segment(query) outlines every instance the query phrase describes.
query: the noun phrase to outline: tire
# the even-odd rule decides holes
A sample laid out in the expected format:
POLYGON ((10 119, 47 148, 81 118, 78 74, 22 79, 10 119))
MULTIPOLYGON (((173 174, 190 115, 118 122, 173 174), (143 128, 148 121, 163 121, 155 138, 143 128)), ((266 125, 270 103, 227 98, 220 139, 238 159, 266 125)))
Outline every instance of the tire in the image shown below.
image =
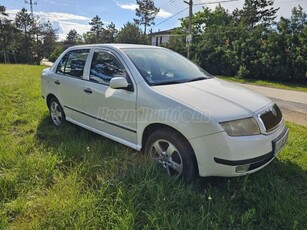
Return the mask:
POLYGON ((48 106, 49 108, 49 113, 52 121, 54 125, 58 127, 62 125, 64 123, 65 119, 65 115, 63 110, 62 107, 59 102, 56 98, 51 98, 48 106))
POLYGON ((158 130, 152 133, 148 138, 145 145, 145 153, 149 155, 151 158, 165 169, 169 176, 172 176, 176 178, 183 178, 186 182, 190 182, 195 179, 198 175, 198 170, 196 158, 194 152, 192 148, 186 139, 180 134, 173 130, 169 129, 161 129, 163 130, 158 130))

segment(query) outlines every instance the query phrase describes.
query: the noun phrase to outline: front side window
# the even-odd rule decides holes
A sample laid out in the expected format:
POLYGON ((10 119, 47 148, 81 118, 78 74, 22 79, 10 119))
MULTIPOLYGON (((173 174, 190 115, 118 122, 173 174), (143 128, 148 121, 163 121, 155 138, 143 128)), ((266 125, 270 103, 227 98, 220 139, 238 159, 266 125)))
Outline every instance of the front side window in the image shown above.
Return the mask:
POLYGON ((85 64, 88 55, 90 50, 88 49, 81 49, 79 50, 75 50, 67 52, 61 60, 57 67, 56 72, 57 73, 75 77, 82 78, 85 64))
POLYGON ((98 83, 109 85, 110 80, 115 77, 122 77, 126 78, 126 72, 123 66, 111 53, 104 51, 98 51, 94 53, 92 63, 91 62, 90 76, 89 80, 98 83))

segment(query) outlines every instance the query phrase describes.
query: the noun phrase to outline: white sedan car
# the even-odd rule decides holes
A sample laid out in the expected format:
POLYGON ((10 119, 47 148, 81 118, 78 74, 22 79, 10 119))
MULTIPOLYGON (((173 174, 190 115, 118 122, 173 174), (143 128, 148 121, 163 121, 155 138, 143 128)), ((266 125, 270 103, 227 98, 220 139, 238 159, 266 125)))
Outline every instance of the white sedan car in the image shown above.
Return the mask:
POLYGON ((189 181, 198 175, 203 176, 223 176, 228 177, 245 175, 257 171, 269 164, 281 150, 287 141, 288 133, 280 110, 277 105, 267 98, 252 91, 213 77, 199 67, 180 55, 168 49, 150 46, 121 44, 106 44, 104 45, 87 45, 71 47, 62 54, 50 69, 45 69, 41 75, 42 95, 50 111, 51 119, 56 126, 60 126, 65 120, 135 149, 145 152, 163 167, 169 175, 183 178, 189 181))

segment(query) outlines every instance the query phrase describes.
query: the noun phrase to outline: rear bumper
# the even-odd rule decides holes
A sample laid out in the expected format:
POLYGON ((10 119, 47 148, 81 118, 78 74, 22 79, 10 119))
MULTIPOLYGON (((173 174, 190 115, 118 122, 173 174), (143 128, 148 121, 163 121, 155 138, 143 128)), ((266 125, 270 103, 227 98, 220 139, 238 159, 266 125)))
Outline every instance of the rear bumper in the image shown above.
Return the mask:
POLYGON ((277 130, 269 135, 262 135, 243 137, 230 137, 224 132, 189 140, 195 152, 198 163, 199 172, 200 176, 215 176, 232 177, 246 175, 258 171, 267 165, 277 156, 278 152, 275 152, 274 145, 273 143, 288 135, 288 128, 282 123, 277 130))

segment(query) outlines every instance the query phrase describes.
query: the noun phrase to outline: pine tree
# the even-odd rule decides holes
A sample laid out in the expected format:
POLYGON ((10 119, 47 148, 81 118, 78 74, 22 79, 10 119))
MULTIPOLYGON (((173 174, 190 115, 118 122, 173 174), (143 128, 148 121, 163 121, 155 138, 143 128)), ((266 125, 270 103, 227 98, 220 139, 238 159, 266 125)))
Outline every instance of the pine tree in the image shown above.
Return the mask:
POLYGON ((101 40, 101 35, 104 30, 105 30, 103 26, 104 26, 104 24, 101 19, 97 14, 94 18, 93 17, 90 23, 89 21, 89 25, 93 26, 90 28, 91 32, 95 33, 96 37, 96 42, 100 42, 98 41, 101 40))
POLYGON ((81 39, 81 37, 75 29, 73 29, 69 31, 64 42, 64 46, 65 48, 75 45, 79 43, 81 39))
POLYGON ((33 26, 34 22, 33 18, 31 16, 24 7, 23 9, 22 7, 21 11, 17 12, 16 16, 15 21, 17 28, 23 31, 25 35, 26 37, 30 31, 32 26, 33 26))
POLYGON ((152 0, 137 0, 136 3, 138 4, 138 8, 136 10, 136 16, 139 18, 134 20, 137 25, 144 25, 144 34, 146 34, 147 28, 154 24, 154 20, 160 9, 156 7, 155 8, 154 1, 152 0))
POLYGON ((118 31, 117 30, 114 23, 112 21, 107 27, 105 31, 104 37, 105 41, 109 43, 113 43, 115 41, 115 37, 118 31))
POLYGON ((31 35, 31 31, 33 28, 35 23, 34 20, 24 7, 23 9, 22 7, 21 11, 17 12, 15 19, 15 23, 17 28, 24 33, 23 40, 19 45, 20 45, 20 55, 25 63, 32 63, 33 59, 32 51, 33 47, 33 40, 31 35))
POLYGON ((53 28, 51 23, 49 21, 46 23, 42 24, 41 28, 43 37, 43 56, 45 57, 49 57, 54 49, 57 39, 58 39, 57 30, 53 28))
POLYGON ((257 24, 261 24, 267 27, 272 24, 272 23, 276 17, 276 14, 279 9, 279 8, 273 8, 274 0, 245 0, 242 10, 235 9, 234 13, 233 13, 237 20, 238 21, 249 28, 254 28, 257 24))
POLYGON ((120 43, 137 44, 143 44, 144 42, 144 36, 142 33, 141 29, 136 25, 134 23, 128 22, 128 23, 124 25, 122 29, 118 32, 118 34, 116 38, 116 42, 120 43))
POLYGON ((8 15, 6 12, 6 7, 1 5, 0 6, 0 15, 2 15, 5 17, 0 17, 0 50, 1 54, 3 51, 3 59, 4 63, 10 62, 9 61, 9 57, 8 52, 12 45, 14 40, 14 34, 16 31, 11 21, 5 16, 9 16, 8 15))

